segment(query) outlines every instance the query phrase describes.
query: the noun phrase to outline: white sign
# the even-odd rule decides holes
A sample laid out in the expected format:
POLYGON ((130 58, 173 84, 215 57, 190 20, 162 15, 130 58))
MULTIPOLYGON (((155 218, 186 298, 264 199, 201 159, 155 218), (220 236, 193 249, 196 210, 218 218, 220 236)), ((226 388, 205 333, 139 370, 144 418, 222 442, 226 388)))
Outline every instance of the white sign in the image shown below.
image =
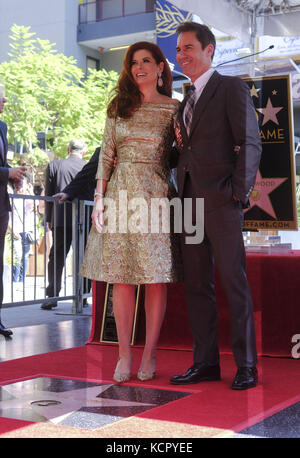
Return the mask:
POLYGON ((218 37, 216 43, 216 48, 214 57, 213 62, 213 66, 216 66, 222 63, 238 58, 238 50, 242 48, 245 48, 245 46, 242 42, 235 38, 224 40, 218 40, 218 37))
POLYGON ((271 45, 274 45, 274 49, 268 50, 268 57, 276 58, 294 56, 300 56, 300 37, 279 37, 263 36, 259 38, 259 50, 262 50, 266 48, 271 45))
POLYGON ((293 101, 300 101, 300 73, 295 72, 292 76, 292 95, 293 101))

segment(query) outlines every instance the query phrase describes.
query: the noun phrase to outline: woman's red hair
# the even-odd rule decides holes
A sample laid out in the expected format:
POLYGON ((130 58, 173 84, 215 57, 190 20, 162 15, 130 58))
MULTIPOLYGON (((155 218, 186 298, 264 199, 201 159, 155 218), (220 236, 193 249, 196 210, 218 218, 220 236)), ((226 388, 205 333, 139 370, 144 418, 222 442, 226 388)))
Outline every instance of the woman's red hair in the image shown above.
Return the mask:
POLYGON ((168 63, 161 49, 154 43, 142 41, 144 42, 137 42, 129 47, 124 58, 122 70, 114 93, 116 94, 109 104, 107 110, 108 117, 113 118, 119 117, 124 118, 130 118, 135 110, 139 108, 142 102, 141 93, 131 73, 131 67, 134 53, 139 50, 147 50, 151 53, 157 64, 163 61, 164 65, 163 72, 161 76, 163 83, 162 87, 156 86, 159 93, 172 97, 172 74, 168 63))

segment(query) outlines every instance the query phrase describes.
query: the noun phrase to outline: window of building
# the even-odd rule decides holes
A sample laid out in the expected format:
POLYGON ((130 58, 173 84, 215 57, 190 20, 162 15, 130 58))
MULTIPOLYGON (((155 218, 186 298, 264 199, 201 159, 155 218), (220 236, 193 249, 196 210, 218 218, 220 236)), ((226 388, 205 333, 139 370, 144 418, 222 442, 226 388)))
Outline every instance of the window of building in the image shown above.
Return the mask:
POLYGON ((86 72, 88 72, 90 70, 99 70, 100 66, 100 62, 99 60, 89 56, 87 56, 86 61, 86 72))

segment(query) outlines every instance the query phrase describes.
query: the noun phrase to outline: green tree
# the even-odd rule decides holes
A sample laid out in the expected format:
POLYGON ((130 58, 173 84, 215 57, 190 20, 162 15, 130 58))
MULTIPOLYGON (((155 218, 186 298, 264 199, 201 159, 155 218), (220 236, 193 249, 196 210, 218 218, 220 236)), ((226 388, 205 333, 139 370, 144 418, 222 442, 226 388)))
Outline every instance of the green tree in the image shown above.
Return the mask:
MULTIPOLYGON (((83 138, 88 146, 88 157, 92 154, 95 148, 101 144, 109 94, 115 85, 118 77, 117 72, 102 70, 89 72, 86 76, 82 69, 77 67, 75 59, 57 52, 49 41, 39 39, 30 31, 30 27, 14 25, 11 30, 10 59, 0 65, 0 79, 4 81, 7 102, 3 116, 3 120, 9 125, 9 140, 12 144, 15 140, 22 144, 34 159, 34 150, 38 143, 38 132, 44 132, 47 140, 47 147, 53 150, 56 157, 65 157, 67 153, 67 146, 71 138, 83 138)), ((38 157, 43 161, 44 157, 37 148, 38 157)))

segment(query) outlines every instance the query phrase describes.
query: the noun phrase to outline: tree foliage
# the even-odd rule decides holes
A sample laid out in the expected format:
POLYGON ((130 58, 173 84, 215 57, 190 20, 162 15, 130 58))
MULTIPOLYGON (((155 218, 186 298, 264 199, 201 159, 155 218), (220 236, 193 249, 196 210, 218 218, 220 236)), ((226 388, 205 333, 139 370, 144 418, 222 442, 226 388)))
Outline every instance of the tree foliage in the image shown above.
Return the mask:
MULTIPOLYGON (((111 92, 116 84, 118 74, 113 71, 108 72, 104 69, 98 71, 92 70, 86 75, 84 71, 76 65, 76 60, 72 57, 67 57, 54 49, 55 45, 46 40, 37 38, 35 33, 31 32, 29 27, 13 25, 11 31, 11 39, 9 60, 0 64, 0 78, 4 83, 7 102, 2 118, 8 125, 10 143, 16 141, 25 146, 30 155, 34 157, 35 148, 38 144, 38 132, 45 132, 47 148, 53 150, 55 157, 65 157, 67 153, 67 145, 72 138, 83 138, 88 146, 88 157, 93 153, 95 148, 101 144, 107 106, 111 92)), ((37 147, 37 155, 44 160, 37 147)))

